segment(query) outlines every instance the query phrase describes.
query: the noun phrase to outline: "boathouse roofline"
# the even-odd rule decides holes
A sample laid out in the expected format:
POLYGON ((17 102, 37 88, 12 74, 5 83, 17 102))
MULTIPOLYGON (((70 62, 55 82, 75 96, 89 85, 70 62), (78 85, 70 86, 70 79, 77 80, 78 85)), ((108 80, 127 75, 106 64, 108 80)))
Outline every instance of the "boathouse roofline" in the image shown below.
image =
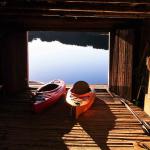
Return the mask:
POLYGON ((140 0, 135 0, 131 2, 130 0, 119 1, 113 0, 83 0, 72 0, 74 1, 66 0, 35 0, 31 1, 23 0, 16 0, 12 1, 10 0, 6 0, 0 3, 0 20, 1 26, 6 26, 10 27, 11 24, 14 28, 19 26, 27 30, 73 30, 98 30, 105 31, 103 30, 109 31, 113 28, 121 24, 129 26, 133 26, 137 25, 144 20, 150 20, 150 3, 148 0, 138 1, 140 0))

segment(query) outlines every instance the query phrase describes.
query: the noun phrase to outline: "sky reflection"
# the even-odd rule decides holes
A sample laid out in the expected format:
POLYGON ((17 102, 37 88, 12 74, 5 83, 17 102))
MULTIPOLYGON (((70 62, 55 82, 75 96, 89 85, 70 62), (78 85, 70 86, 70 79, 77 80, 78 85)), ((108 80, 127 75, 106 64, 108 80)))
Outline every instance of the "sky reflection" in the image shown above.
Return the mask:
POLYGON ((80 46, 72 45, 68 45, 61 43, 57 41, 48 42, 44 42, 39 39, 36 39, 31 42, 30 41, 28 45, 29 53, 29 80, 40 81, 46 83, 54 79, 61 79, 65 81, 67 83, 73 83, 79 80, 83 80, 91 84, 107 84, 108 80, 108 74, 109 54, 109 50, 95 49, 91 46, 84 47, 80 46))

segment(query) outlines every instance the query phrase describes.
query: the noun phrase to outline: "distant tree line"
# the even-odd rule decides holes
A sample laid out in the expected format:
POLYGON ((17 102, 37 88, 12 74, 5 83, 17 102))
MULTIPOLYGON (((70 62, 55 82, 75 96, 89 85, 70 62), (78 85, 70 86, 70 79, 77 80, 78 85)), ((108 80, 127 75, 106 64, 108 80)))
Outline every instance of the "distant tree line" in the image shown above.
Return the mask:
POLYGON ((29 41, 32 41, 34 39, 39 38, 43 41, 58 41, 65 44, 68 44, 82 46, 93 46, 95 48, 103 49, 108 50, 108 43, 109 37, 108 33, 89 32, 69 32, 51 31, 32 31, 28 33, 29 35, 29 41))

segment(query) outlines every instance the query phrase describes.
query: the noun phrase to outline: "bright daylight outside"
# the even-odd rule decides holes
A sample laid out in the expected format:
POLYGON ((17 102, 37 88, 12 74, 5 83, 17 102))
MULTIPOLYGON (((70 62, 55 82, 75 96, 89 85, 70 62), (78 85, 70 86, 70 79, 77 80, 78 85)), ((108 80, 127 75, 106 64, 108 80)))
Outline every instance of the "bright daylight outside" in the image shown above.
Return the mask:
POLYGON ((36 31, 32 32, 28 32, 29 39, 28 43, 29 67, 29 81, 39 81, 45 83, 55 79, 60 79, 64 80, 67 84, 71 84, 77 81, 82 80, 87 82, 90 84, 108 84, 108 80, 109 58, 109 48, 108 43, 109 35, 108 33, 88 32, 70 32, 40 31, 36 31))

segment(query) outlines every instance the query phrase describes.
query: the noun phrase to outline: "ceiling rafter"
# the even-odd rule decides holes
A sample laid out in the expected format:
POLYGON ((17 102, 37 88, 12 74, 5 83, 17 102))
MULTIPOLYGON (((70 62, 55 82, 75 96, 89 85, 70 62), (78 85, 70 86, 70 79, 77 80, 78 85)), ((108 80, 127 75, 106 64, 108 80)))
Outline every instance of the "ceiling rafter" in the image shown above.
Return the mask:
POLYGON ((58 26, 62 26, 62 24, 58 22, 61 20, 63 22, 64 26, 70 24, 78 24, 83 26, 85 25, 84 21, 86 20, 89 27, 94 23, 99 24, 96 27, 100 26, 100 28, 111 28, 115 25, 119 23, 123 24, 123 22, 126 23, 130 21, 141 20, 150 19, 150 1, 148 0, 92 0, 12 0, 3 0, 0 4, 0 22, 15 23, 19 23, 29 27, 32 26, 39 27, 50 26, 54 26, 58 24, 58 26), (105 22, 107 20, 109 25, 105 22))

